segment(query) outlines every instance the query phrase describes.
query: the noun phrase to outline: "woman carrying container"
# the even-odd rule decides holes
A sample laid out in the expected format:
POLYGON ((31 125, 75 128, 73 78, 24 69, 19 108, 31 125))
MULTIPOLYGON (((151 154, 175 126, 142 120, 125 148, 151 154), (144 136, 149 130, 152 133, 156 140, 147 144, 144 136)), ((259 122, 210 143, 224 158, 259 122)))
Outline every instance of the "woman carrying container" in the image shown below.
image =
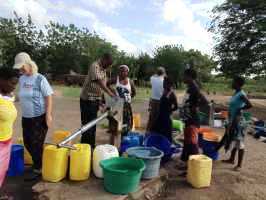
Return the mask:
POLYGON ((34 61, 30 57, 27 53, 22 52, 16 55, 14 69, 19 69, 22 74, 19 80, 19 91, 18 95, 21 106, 22 116, 23 142, 26 148, 32 156, 33 164, 33 168, 31 176, 27 179, 35 179, 41 175, 42 161, 43 146, 48 129, 51 125, 52 121, 52 97, 53 91, 51 87, 46 78, 42 75, 38 73, 38 68, 34 61))
MULTIPOLYGON (((12 95, 12 93, 15 89, 17 82, 18 84, 19 74, 15 70, 8 68, 0 68, 0 189, 1 189, 9 164, 11 148, 12 143, 11 138, 12 138, 13 126, 15 120, 17 116, 17 112, 14 103, 14 99, 15 99, 12 95)), ((9 199, 2 190, 0 193, 0 199, 9 199)))
POLYGON ((119 73, 117 78, 109 80, 107 84, 109 88, 111 84, 112 85, 115 85, 116 95, 123 99, 124 99, 123 116, 123 125, 122 136, 126 136, 128 132, 132 130, 133 124, 133 114, 132 110, 131 103, 132 98, 136 95, 136 90, 133 81, 130 80, 128 76, 129 72, 129 67, 126 65, 121 65, 119 68, 119 73))

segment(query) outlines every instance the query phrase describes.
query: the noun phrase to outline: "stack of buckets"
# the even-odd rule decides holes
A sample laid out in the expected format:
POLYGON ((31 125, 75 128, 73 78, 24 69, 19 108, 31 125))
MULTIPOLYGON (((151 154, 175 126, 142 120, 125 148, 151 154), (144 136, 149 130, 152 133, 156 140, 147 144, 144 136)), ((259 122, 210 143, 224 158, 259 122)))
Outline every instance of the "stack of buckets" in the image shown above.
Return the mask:
POLYGON ((214 160, 218 160, 219 156, 219 152, 216 151, 216 148, 219 143, 220 139, 220 136, 214 132, 210 129, 202 129, 200 130, 199 139, 199 145, 202 149, 203 150, 203 154, 209 157, 214 160))

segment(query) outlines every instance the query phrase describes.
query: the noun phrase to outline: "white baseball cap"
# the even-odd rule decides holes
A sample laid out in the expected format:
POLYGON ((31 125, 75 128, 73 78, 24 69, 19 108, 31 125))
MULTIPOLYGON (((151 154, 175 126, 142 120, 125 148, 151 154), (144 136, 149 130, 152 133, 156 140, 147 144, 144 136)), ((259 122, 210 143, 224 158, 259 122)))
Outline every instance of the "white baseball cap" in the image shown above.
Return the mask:
POLYGON ((17 54, 15 58, 15 63, 13 67, 15 69, 19 69, 25 64, 30 64, 32 61, 30 57, 27 53, 23 52, 22 52, 18 54, 17 54))

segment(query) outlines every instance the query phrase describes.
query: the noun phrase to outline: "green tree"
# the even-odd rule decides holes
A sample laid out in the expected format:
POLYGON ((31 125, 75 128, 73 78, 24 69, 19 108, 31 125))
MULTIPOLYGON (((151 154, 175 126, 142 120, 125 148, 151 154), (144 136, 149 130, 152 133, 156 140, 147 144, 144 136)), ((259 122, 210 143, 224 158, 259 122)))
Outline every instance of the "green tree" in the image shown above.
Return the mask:
POLYGON ((167 46, 160 47, 156 49, 155 48, 154 57, 154 62, 155 66, 162 66, 166 68, 168 76, 172 78, 175 82, 177 86, 181 86, 182 80, 182 75, 185 68, 185 52, 182 46, 176 45, 165 45, 167 46))
POLYGON ((141 53, 138 57, 136 61, 136 67, 137 69, 136 78, 140 80, 144 80, 148 81, 150 77, 154 72, 154 69, 153 60, 149 54, 145 53, 141 53))
POLYGON ((48 59, 51 72, 55 74, 60 74, 69 73, 70 69, 80 73, 80 63, 82 50, 81 45, 81 32, 75 25, 71 24, 67 26, 56 23, 50 22, 50 24, 46 25, 47 35, 47 43, 48 59))
POLYGON ((189 64, 192 67, 198 72, 199 76, 199 81, 202 82, 206 82, 210 80, 211 78, 211 73, 214 68, 215 70, 216 63, 207 55, 203 55, 200 51, 192 49, 189 49, 191 50, 185 52, 185 63, 189 64))
POLYGON ((248 75, 253 74, 265 74, 266 70, 266 0, 226 0, 224 3, 213 9, 213 20, 209 29, 215 34, 215 38, 217 43, 215 47, 215 54, 219 65, 218 69, 226 75, 228 76, 232 76, 236 74, 248 75))
POLYGON ((1 57, 2 65, 9 67, 14 64, 14 58, 16 54, 23 51, 29 53, 33 59, 38 65, 41 71, 45 71, 47 67, 47 63, 45 59, 46 55, 46 48, 44 44, 44 40, 45 38, 43 32, 36 27, 33 22, 30 15, 29 15, 25 21, 14 12, 15 19, 10 19, 0 18, 0 43, 1 57))

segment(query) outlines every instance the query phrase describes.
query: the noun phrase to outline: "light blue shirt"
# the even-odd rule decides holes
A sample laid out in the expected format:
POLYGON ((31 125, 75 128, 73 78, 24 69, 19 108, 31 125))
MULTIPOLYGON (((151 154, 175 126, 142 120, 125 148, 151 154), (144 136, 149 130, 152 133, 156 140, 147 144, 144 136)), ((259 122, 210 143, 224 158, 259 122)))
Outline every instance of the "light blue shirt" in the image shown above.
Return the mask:
POLYGON ((22 117, 29 118, 37 117, 42 115, 45 114, 46 110, 46 104, 45 97, 49 96, 53 94, 53 91, 50 85, 47 80, 44 76, 40 74, 30 76, 22 75, 19 80, 19 92, 18 94, 20 101, 22 113, 22 117))
POLYGON ((245 102, 242 97, 246 95, 244 91, 240 90, 239 92, 235 93, 234 97, 233 95, 232 97, 229 104, 229 121, 232 122, 235 118, 237 114, 238 111, 245 106, 245 102))

